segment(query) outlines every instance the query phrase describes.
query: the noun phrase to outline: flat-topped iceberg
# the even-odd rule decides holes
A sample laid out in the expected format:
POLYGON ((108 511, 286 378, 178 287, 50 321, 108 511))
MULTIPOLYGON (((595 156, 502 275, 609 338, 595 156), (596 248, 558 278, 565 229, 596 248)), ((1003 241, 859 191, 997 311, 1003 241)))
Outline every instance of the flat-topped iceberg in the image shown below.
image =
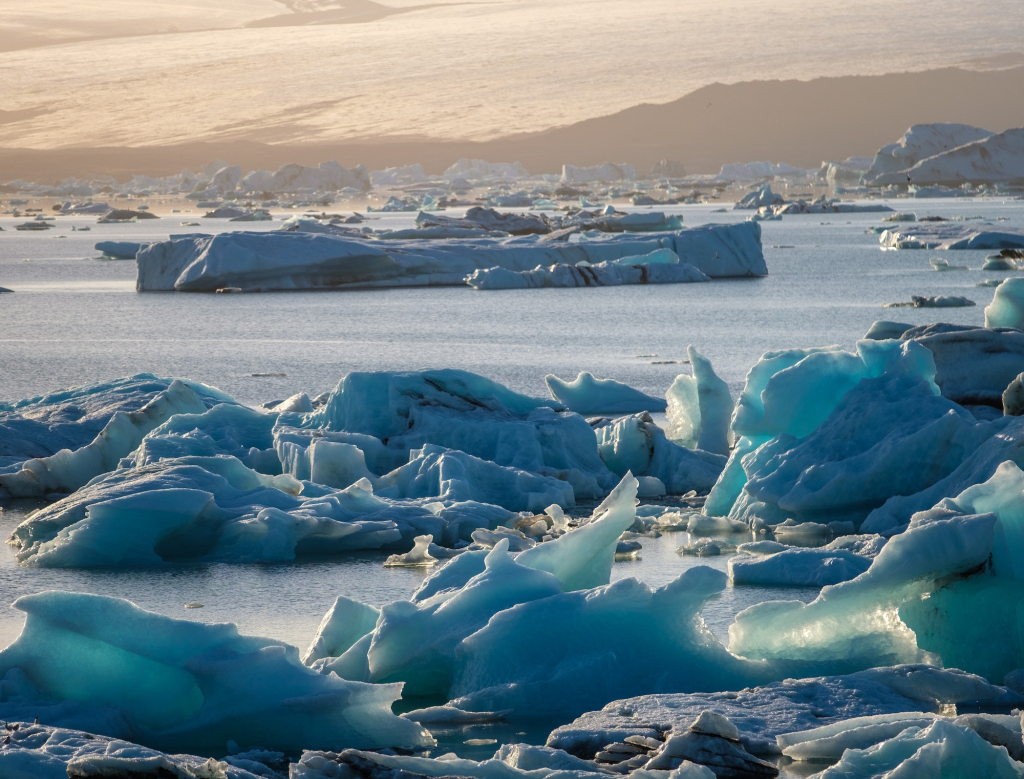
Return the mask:
POLYGON ((137 290, 212 291, 223 288, 254 289, 327 289, 402 286, 462 285, 473 271, 501 268, 518 273, 540 266, 598 264, 670 249, 684 262, 710 277, 761 276, 768 273, 761 248, 759 225, 748 223, 733 225, 710 225, 669 233, 653 233, 641 238, 631 234, 614 234, 602 239, 574 243, 501 240, 378 241, 362 238, 295 232, 252 233, 248 232, 179 236, 144 247, 137 256, 137 290))

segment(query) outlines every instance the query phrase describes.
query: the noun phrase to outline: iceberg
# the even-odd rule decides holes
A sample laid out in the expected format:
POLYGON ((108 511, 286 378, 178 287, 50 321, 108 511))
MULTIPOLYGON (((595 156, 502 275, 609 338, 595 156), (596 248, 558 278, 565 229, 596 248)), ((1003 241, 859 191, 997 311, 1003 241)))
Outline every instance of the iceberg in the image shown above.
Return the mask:
POLYGON ((545 382, 552 397, 572 411, 587 416, 602 414, 631 414, 645 411, 664 412, 667 407, 665 400, 649 396, 625 384, 609 379, 596 379, 590 372, 581 372, 574 381, 568 382, 550 374, 545 377, 545 382))
POLYGON ((228 740, 285 752, 306 748, 432 746, 433 738, 418 724, 391 714, 391 704, 400 697, 401 685, 368 685, 314 672, 300 662, 296 648, 270 640, 239 635, 234 625, 198 623, 155 615, 121 599, 94 595, 48 592, 21 597, 14 606, 28 615, 21 636, 0 653, 0 672, 5 692, 0 711, 3 720, 38 718, 58 727, 67 719, 94 724, 90 731, 127 738, 149 747, 211 753, 221 751, 228 740), (119 733, 103 733, 113 721, 119 733))
POLYGON ((827 420, 807 436, 780 435, 741 460, 747 481, 728 516, 750 523, 760 520, 773 525, 789 519, 799 522, 849 521, 858 529, 871 512, 892 497, 923 491, 955 471, 969 456, 1006 425, 1002 420, 979 423, 967 410, 940 396, 929 378, 896 374, 863 380, 846 395, 827 420))
POLYGON ((176 380, 139 410, 126 413, 119 411, 115 412, 93 441, 85 446, 75 450, 62 450, 48 457, 28 460, 21 464, 20 470, 8 473, 0 473, 0 495, 7 494, 16 497, 40 497, 53 493, 71 493, 95 477, 114 469, 119 461, 137 448, 146 434, 175 414, 204 412, 207 408, 200 397, 185 383, 176 380))
MULTIPOLYGON (((64 449, 75 450, 85 446, 95 439, 116 413, 131 413, 139 410, 170 386, 172 379, 160 379, 150 374, 138 375, 61 390, 44 395, 11 403, 0 403, 0 473, 18 471, 24 461, 49 457, 64 449)), ((206 406, 223 403, 235 403, 226 394, 197 382, 181 380, 200 397, 206 406)))
POLYGON ((181 754, 171 755, 123 740, 65 728, 26 723, 8 723, 5 733, 5 741, 0 747, 0 774, 7 779, 66 779, 70 777, 133 777, 154 776, 187 779, 216 776, 220 779, 263 779, 280 776, 286 762, 284 753, 259 749, 228 756, 221 760, 181 754))
POLYGON ((561 178, 559 183, 563 186, 571 186, 601 182, 634 181, 637 177, 636 171, 633 166, 626 163, 615 164, 611 163, 605 163, 600 165, 588 167, 580 167, 572 165, 563 165, 561 178))
POLYGON ((684 374, 677 377, 666 394, 668 423, 666 435, 670 440, 690 449, 699 449, 716 454, 728 456, 734 440, 730 425, 734 405, 727 384, 715 374, 710 361, 690 345, 687 350, 688 357, 693 373, 692 377, 684 374))
POLYGON ((997 328, 1001 327, 1012 328, 1019 330, 1024 329, 1024 278, 1011 278, 1004 281, 997 287, 991 304, 985 308, 985 328, 997 328))
POLYGON ((970 728, 938 717, 929 724, 907 722, 905 730, 878 744, 865 749, 851 748, 844 751, 838 763, 816 775, 822 779, 870 779, 874 777, 917 777, 933 779, 954 779, 965 776, 982 776, 1000 779, 1020 779, 1024 774, 1024 766, 1010 757, 1005 747, 991 744, 970 728))
POLYGON ((318 409, 307 415, 282 415, 282 425, 291 422, 302 429, 355 434, 387 442, 381 449, 401 456, 401 461, 408 461, 409 452, 433 444, 512 468, 561 479, 573 486, 576 498, 604 496, 618 481, 598 457, 595 434, 584 418, 565 410, 555 401, 532 398, 516 393, 484 377, 456 369, 419 372, 349 373, 318 409))
MULTIPOLYGON (((931 352, 935 363, 935 382, 944 396, 962 405, 985 405, 1002 410, 1002 396, 1007 387, 1019 373, 1024 359, 1024 334, 1018 330, 992 326, 980 327, 937 323, 915 327, 908 327, 897 338, 921 344, 931 352)), ((1009 303, 1009 298, 1000 298, 989 307, 995 312, 1002 311, 1009 303)))
POLYGON ((486 626, 464 639, 457 650, 454 682, 450 693, 453 705, 467 710, 514 710, 519 716, 538 711, 556 715, 576 715, 626 695, 670 691, 710 691, 765 681, 771 669, 733 656, 708 631, 699 615, 705 601, 725 588, 725 574, 703 566, 689 569, 672 582, 656 589, 631 578, 591 590, 556 595, 525 603, 492 616, 486 626))
POLYGON ((243 192, 260 193, 264 192, 283 193, 297 193, 304 190, 316 192, 336 191, 349 188, 363 192, 370 190, 370 177, 364 166, 359 165, 351 169, 343 167, 335 161, 328 161, 313 167, 293 163, 284 165, 274 172, 266 171, 253 171, 242 178, 240 169, 236 166, 237 175, 218 183, 217 177, 220 173, 215 176, 212 185, 219 191, 225 193, 238 189, 243 192))
POLYGON ((926 159, 964 145, 984 140, 994 135, 991 131, 963 124, 949 123, 917 124, 909 128, 899 141, 882 147, 877 153, 862 181, 868 185, 883 185, 883 180, 887 183, 903 184, 907 181, 905 173, 896 180, 888 182, 893 175, 906 171, 926 159))
MULTIPOLYGON (((407 696, 449 696, 461 647, 467 638, 486 626, 493 616, 525 603, 541 600, 566 592, 608 583, 618 538, 635 521, 636 480, 628 476, 596 511, 588 524, 519 554, 514 560, 509 551, 509 537, 502 538, 487 552, 464 552, 428 578, 411 601, 397 601, 383 607, 374 628, 336 656, 327 656, 317 665, 323 672, 370 682, 403 681, 407 696)), ((355 637, 355 631, 345 630, 341 648, 355 637)), ((329 626, 333 618, 325 617, 324 624, 329 626)))
POLYGON ((821 587, 848 581, 865 572, 871 563, 871 559, 845 550, 811 549, 793 549, 784 550, 767 556, 738 555, 730 558, 728 562, 729 577, 734 584, 772 586, 821 587))
POLYGON ((488 180, 509 181, 526 178, 530 175, 523 165, 518 162, 510 163, 492 163, 479 159, 460 158, 458 161, 445 170, 441 177, 448 180, 463 179, 474 181, 488 180))
MULTIPOLYGON (((944 578, 969 572, 984 566, 993 550, 997 518, 993 513, 969 514, 942 509, 915 515, 906 531, 890 539, 863 574, 850 581, 824 588, 815 600, 807 604, 797 601, 768 601, 741 611, 729 630, 731 651, 748 658, 827 663, 849 670, 903 662, 922 662, 927 656, 919 645, 916 632, 899 618, 901 607, 934 591, 944 578)), ((979 653, 983 648, 975 645, 970 648, 979 653)))
POLYGON ((609 469, 620 476, 630 472, 637 476, 657 478, 669 494, 684 494, 692 490, 705 494, 714 486, 726 464, 725 456, 699 450, 691 450, 668 440, 664 431, 654 423, 650 415, 645 412, 612 420, 602 420, 595 429, 600 457, 609 469))
POLYGON ((102 241, 95 244, 95 249, 101 252, 104 258, 119 260, 134 260, 138 252, 144 244, 138 242, 116 241, 102 241))
POLYGON ((304 554, 331 554, 355 549, 410 548, 416 536, 427 534, 450 547, 479 527, 491 527, 516 515, 497 507, 470 502, 394 501, 374 496, 369 481, 360 481, 343 490, 315 489, 309 497, 297 495, 305 486, 289 475, 267 476, 246 468, 237 458, 226 456, 192 456, 162 459, 145 466, 120 468, 97 478, 73 494, 38 511, 14 530, 8 542, 18 547, 17 559, 24 565, 46 567, 111 566, 147 566, 185 560, 216 560, 234 562, 271 562, 289 560, 304 554))
POLYGON ((929 223, 910 224, 887 229, 880 234, 879 240, 882 250, 914 249, 947 250, 989 250, 1020 249, 1024 248, 1024 231, 1016 229, 993 229, 955 223, 929 223))
POLYGON ((660 249, 670 249, 686 264, 711 277, 767 275, 757 224, 733 225, 711 225, 641 238, 626 233, 578 243, 527 243, 497 239, 480 240, 386 241, 306 232, 232 233, 178 236, 146 246, 137 255, 137 290, 213 291, 223 288, 256 289, 333 289, 406 286, 461 285, 473 271, 501 268, 519 273, 541 266, 599 264, 627 257, 643 256, 660 249))
POLYGON ((727 716, 737 729, 739 744, 755 755, 780 754, 783 746, 777 740, 777 736, 824 727, 839 726, 852 718, 884 715, 917 716, 939 713, 950 704, 1005 700, 1007 690, 972 674, 925 665, 901 665, 836 676, 792 678, 739 690, 720 692, 667 693, 643 695, 614 701, 552 731, 546 745, 588 759, 609 743, 645 738, 659 744, 666 732, 684 728, 706 710, 727 716))
POLYGON ((870 183, 876 187, 911 182, 918 186, 937 185, 959 186, 965 183, 1003 183, 1024 181, 1024 128, 1016 128, 943 151, 920 160, 907 169, 896 172, 884 173, 871 177, 870 183))

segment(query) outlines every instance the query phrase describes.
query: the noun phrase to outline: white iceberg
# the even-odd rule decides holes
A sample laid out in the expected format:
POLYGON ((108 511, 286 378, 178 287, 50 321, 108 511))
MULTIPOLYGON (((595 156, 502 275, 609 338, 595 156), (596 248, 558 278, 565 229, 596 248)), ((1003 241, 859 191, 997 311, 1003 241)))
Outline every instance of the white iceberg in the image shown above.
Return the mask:
POLYGON ((992 136, 993 132, 969 125, 952 123, 932 123, 911 126, 899 141, 882 147, 877 153, 863 180, 867 185, 880 185, 884 183, 907 184, 906 174, 893 181, 887 181, 895 174, 911 169, 921 161, 964 145, 983 140, 992 136))
POLYGON ((793 548, 766 556, 737 555, 729 559, 728 568, 730 578, 734 584, 773 586, 822 587, 848 581, 865 572, 871 563, 871 559, 845 550, 799 549, 793 548))
POLYGON ((551 374, 545 376, 545 382, 552 397, 574 412, 587 416, 592 416, 600 414, 628 414, 646 411, 661 412, 666 410, 666 400, 652 397, 622 383, 611 379, 598 379, 588 372, 581 372, 573 382, 565 381, 551 374))
POLYGON ((1018 182, 1024 179, 1024 128, 1016 128, 952 148, 922 159, 907 169, 873 176, 869 183, 875 186, 882 186, 912 182, 916 185, 944 185, 959 186, 965 183, 991 183, 1018 182))

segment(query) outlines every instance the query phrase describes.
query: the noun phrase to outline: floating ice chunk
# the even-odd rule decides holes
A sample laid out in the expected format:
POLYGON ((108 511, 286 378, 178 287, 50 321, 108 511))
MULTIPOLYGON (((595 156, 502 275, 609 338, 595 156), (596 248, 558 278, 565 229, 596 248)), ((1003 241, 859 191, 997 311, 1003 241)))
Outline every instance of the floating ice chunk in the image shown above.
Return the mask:
POLYGON ((626 163, 617 164, 611 163, 604 164, 588 167, 580 167, 572 165, 563 165, 560 185, 567 186, 599 182, 613 182, 627 180, 631 181, 636 179, 636 171, 634 167, 626 163))
MULTIPOLYGON (((863 179, 867 185, 880 185, 885 174, 892 174, 905 172, 923 160, 963 145, 986 139, 994 135, 991 131, 964 124, 948 123, 913 124, 897 142, 882 147, 877 153, 868 172, 863 179)), ((902 177, 893 183, 906 184, 906 173, 902 177)))
POLYGON ((137 411, 126 413, 117 411, 92 443, 74 451, 64 450, 45 458, 26 461, 19 472, 0 475, 0 488, 17 497, 40 497, 51 492, 70 493, 81 487, 94 478, 115 468, 120 460, 138 447, 145 435, 175 414, 204 412, 207 408, 197 394, 183 382, 173 381, 168 388, 137 411))
MULTIPOLYGON (((371 477, 375 493, 383 497, 408 499, 413 498, 435 497, 448 501, 473 501, 498 505, 513 511, 537 511, 553 504, 568 508, 575 506, 575 497, 572 485, 563 480, 501 465, 460 452, 427 443, 422 448, 411 451, 409 463, 379 478, 371 477)), ((359 453, 356 447, 346 444, 330 444, 335 447, 349 447, 359 453)), ((318 479, 314 473, 312 480, 319 483, 332 484, 318 479)))
POLYGON ((1024 232, 1013 228, 998 230, 981 228, 960 223, 918 223, 902 227, 893 227, 881 233, 879 237, 880 247, 884 250, 913 249, 948 250, 983 250, 1024 249, 1024 232))
POLYGON ((475 548, 492 549, 500 543, 505 545, 509 552, 521 552, 533 548, 537 542, 528 538, 521 531, 505 528, 497 528, 493 530, 479 529, 473 531, 472 540, 475 548))
POLYGON ((450 180, 455 179, 480 180, 515 180, 529 177, 529 173, 521 163, 493 163, 480 159, 461 158, 442 173, 442 178, 450 180))
MULTIPOLYGON (((404 681, 406 695, 447 695, 453 677, 456 648, 466 637, 482 628, 493 615, 519 604, 560 593, 559 580, 550 574, 516 563, 509 554, 507 540, 502 540, 486 555, 484 571, 470 580, 462 589, 447 597, 441 595, 418 604, 406 601, 398 601, 384 606, 368 647, 367 656, 370 682, 404 681)), ((329 662, 324 669, 335 670, 329 662)))
POLYGON ((742 436, 771 436, 787 433, 799 437, 807 436, 831 414, 846 393, 862 379, 876 377, 889 370, 930 380, 936 370, 931 354, 917 344, 886 341, 858 341, 856 354, 843 351, 837 346, 767 352, 748 373, 745 386, 736 405, 732 425, 736 434, 742 436))
POLYGON ((734 204, 733 209, 741 209, 756 210, 761 208, 782 205, 786 202, 782 196, 774 193, 768 184, 760 188, 750 191, 742 198, 734 204))
POLYGON ((779 754, 781 745, 775 741, 778 735, 836 725, 853 718, 904 712, 938 712, 951 704, 981 700, 1000 700, 1007 691, 976 676, 929 666, 912 665, 877 669, 846 675, 786 680, 730 692, 651 694, 615 701, 554 730, 547 739, 548 746, 560 748, 582 757, 589 757, 608 743, 637 737, 652 740, 668 730, 683 730, 701 713, 710 710, 727 716, 738 729, 740 744, 755 755, 779 754))
POLYGON ((373 631, 379 616, 379 609, 359 602, 340 595, 322 620, 312 642, 300 660, 307 666, 323 658, 340 656, 362 637, 373 631))
POLYGON ((288 475, 272 477, 253 472, 234 457, 180 457, 137 468, 121 468, 103 476, 68 497, 39 511, 14 531, 10 541, 21 548, 17 555, 22 563, 36 566, 151 565, 174 560, 200 559, 245 562, 289 560, 306 553, 328 554, 355 549, 393 548, 404 544, 407 550, 415 535, 429 534, 450 545, 479 526, 491 526, 514 516, 511 512, 485 504, 457 503, 432 510, 421 504, 387 500, 374 496, 369 481, 362 480, 341 491, 325 489, 308 498, 296 495, 304 486, 288 475))
POLYGON ((285 751, 344 745, 378 748, 388 746, 432 746, 433 740, 419 725, 392 715, 390 707, 402 692, 399 685, 365 685, 318 674, 301 664, 296 648, 270 640, 239 635, 233 624, 210 625, 168 618, 147 612, 126 601, 102 596, 51 592, 21 597, 14 605, 28 615, 21 637, 0 653, 0 677, 22 674, 33 682, 25 682, 21 696, 7 696, 0 707, 3 719, 41 717, 60 725, 61 709, 52 702, 70 702, 97 712, 95 723, 102 728, 104 711, 114 710, 124 715, 132 739, 154 747, 217 752, 228 739, 285 751))
POLYGON ((715 484, 725 464, 724 456, 698 450, 691 450, 669 441, 664 433, 652 420, 648 414, 644 413, 621 418, 598 427, 596 431, 599 455, 610 470, 621 475, 627 472, 658 478, 670 494, 684 494, 692 490, 705 493, 715 484))
POLYGON ((960 307, 967 307, 976 306, 975 302, 963 296, 951 295, 942 295, 930 296, 912 295, 911 300, 912 306, 916 308, 937 308, 960 307))
POLYGON ((400 715, 405 718, 421 724, 440 725, 454 725, 485 724, 501 721, 509 712, 473 712, 465 711, 449 705, 445 705, 416 710, 400 715))
POLYGON ((893 184, 902 184, 909 180, 920 186, 945 184, 958 186, 966 182, 979 182, 992 183, 1017 181, 1024 177, 1024 164, 1020 161, 1024 153, 1024 128, 1016 128, 997 134, 991 134, 953 148, 949 147, 920 160, 906 170, 873 176, 871 183, 878 186, 893 184))
MULTIPOLYGON (((0 473, 17 471, 25 460, 50 456, 63 449, 77 449, 92 442, 117 411, 131 413, 139 410, 158 395, 167 390, 173 380, 157 378, 150 374, 139 374, 134 376, 67 389, 12 403, 0 403, 0 453, 0 473)), ((235 403, 220 391, 193 381, 184 381, 207 405, 235 403)))
POLYGON ((779 771, 775 766, 748 753, 739 743, 739 730, 725 716, 705 710, 685 731, 669 735, 663 747, 645 766, 644 771, 669 770, 679 767, 685 760, 705 766, 717 777, 735 779, 778 776, 779 771))
POLYGON ((554 401, 526 397, 481 376, 455 369, 418 372, 349 373, 329 396, 325 404, 311 414, 281 421, 308 430, 345 431, 388 441, 386 451, 401 453, 405 461, 409 452, 431 444, 452 449, 504 466, 562 479, 572 485, 576 498, 603 496, 617 481, 598 456, 594 432, 583 417, 561 411, 562 407, 554 401))
POLYGON ((822 779, 866 779, 898 776, 916 779, 952 779, 963 776, 982 776, 1003 779, 1020 779, 1024 774, 1024 768, 1010 757, 1004 748, 991 745, 972 730, 941 718, 924 727, 910 726, 900 734, 875 746, 864 749, 851 748, 845 752, 839 762, 818 775, 822 779))
POLYGON ((704 601, 725 587, 725 574, 706 567, 694 567, 657 591, 634 579, 624 579, 602 588, 535 600, 494 615, 486 626, 464 640, 457 653, 457 670, 451 693, 455 705, 473 710, 513 709, 518 713, 541 711, 552 714, 577 714, 624 695, 663 689, 694 690, 743 686, 757 681, 768 669, 733 657, 707 630, 698 616, 704 601), (536 653, 536 646, 544 646, 544 653, 536 653))
POLYGON ((581 372, 573 382, 567 382, 549 373, 545 378, 545 382, 552 397, 573 411, 588 416, 603 414, 630 414, 646 411, 663 412, 666 408, 665 400, 649 396, 622 383, 609 379, 596 379, 590 372, 581 372))
POLYGON ((618 537, 634 524, 638 481, 627 473, 616 487, 594 511, 590 519, 582 526, 552 541, 541 544, 519 555, 517 563, 553 574, 566 592, 600 586, 609 583, 618 537))
POLYGON ((900 606, 934 589, 936 580, 949 575, 967 572, 986 562, 992 551, 996 518, 993 514, 962 515, 948 511, 916 516, 905 532, 889 540, 864 574, 850 581, 826 588, 809 605, 794 601, 766 602, 741 611, 730 629, 730 649, 741 656, 840 663, 848 667, 867 667, 894 662, 914 662, 922 657, 915 634, 897 617, 900 606))
POLYGON ((224 779, 256 779, 278 775, 273 770, 282 768, 285 762, 283 753, 260 750, 256 753, 227 757, 223 761, 191 755, 170 755, 125 741, 79 731, 26 723, 10 723, 14 726, 5 730, 5 742, 0 747, 0 774, 7 779, 66 779, 70 777, 114 776, 217 777, 224 779))
POLYGON ((971 269, 967 266, 958 266, 949 264, 948 260, 941 258, 931 258, 929 261, 930 265, 937 271, 941 272, 948 271, 964 271, 971 269))
POLYGON ((996 289, 992 303, 985 308, 985 327, 1006 327, 1024 329, 1024 278, 1012 278, 1004 281, 996 289))
POLYGON ((937 715, 924 712, 902 712, 858 717, 806 731, 778 735, 777 741, 783 754, 795 760, 839 760, 847 748, 862 749, 897 736, 909 727, 927 728, 935 719, 937 715))
POLYGON ((822 587, 848 581, 865 572, 871 563, 871 559, 841 550, 805 549, 788 549, 766 557, 750 557, 745 555, 731 558, 728 563, 729 575, 734 584, 750 584, 772 586, 822 587))
POLYGON ((869 329, 864 338, 868 340, 879 340, 898 339, 906 332, 914 327, 914 325, 883 320, 879 320, 874 322, 869 329))
POLYGON ((667 489, 664 483, 656 477, 652 476, 639 476, 638 479, 639 484, 638 493, 638 497, 643 498, 653 498, 662 497, 667 494, 667 489))
POLYGON ((686 447, 728 456, 733 442, 730 421, 734 408, 728 385, 716 375, 709 360, 698 353, 691 344, 688 348, 688 358, 693 371, 693 376, 681 375, 676 378, 667 393, 669 423, 666 434, 669 439, 686 447))
POLYGON ((433 537, 429 535, 424 535, 415 537, 413 549, 407 553, 390 555, 384 563, 384 567, 412 567, 433 566, 439 561, 430 554, 429 548, 433 542, 433 537))
MULTIPOLYGON (((858 528, 872 510, 894 496, 922 491, 953 471, 1006 424, 1001 421, 979 423, 968 411, 938 395, 931 379, 892 373, 876 379, 864 379, 846 394, 828 418, 810 434, 800 438, 782 434, 741 460, 747 481, 728 516, 751 523, 758 519, 773 525, 789 517, 799 523, 847 520, 858 528)), ((913 342, 906 344, 926 353, 926 362, 931 363, 931 354, 913 342)))
MULTIPOLYGON (((434 758, 345 750, 339 754, 335 753, 305 752, 297 763, 290 767, 290 779, 336 779, 347 776, 389 776, 406 777, 417 776, 441 778, 455 776, 477 779, 591 779, 609 775, 593 764, 585 771, 576 766, 564 769, 541 766, 527 770, 507 764, 498 756, 480 762, 458 757, 451 752, 434 758)), ((566 754, 567 762, 572 758, 566 754)))
POLYGON ((134 260, 138 252, 144 244, 137 242, 115 241, 102 241, 95 244, 95 249, 101 252, 104 258, 119 260, 134 260))

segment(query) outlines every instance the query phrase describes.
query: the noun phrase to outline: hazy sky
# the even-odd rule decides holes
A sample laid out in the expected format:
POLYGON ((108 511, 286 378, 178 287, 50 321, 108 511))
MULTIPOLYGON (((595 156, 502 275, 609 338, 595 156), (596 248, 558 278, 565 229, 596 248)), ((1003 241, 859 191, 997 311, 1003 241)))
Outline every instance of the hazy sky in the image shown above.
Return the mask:
MULTIPOLYGON (((641 102, 666 102, 708 82, 921 70, 1024 50, 1024 17, 1018 0, 853 0, 844 4, 797 0, 499 0, 432 7, 357 24, 245 28, 255 21, 293 12, 275 0, 86 0, 36 0, 30 3, 0 0, 0 147, 135 145, 230 138, 298 142, 401 135, 485 139, 513 132, 538 130, 616 111, 641 102)), ((376 5, 362 0, 334 13, 324 0, 300 0, 297 7, 321 12, 321 17, 296 17, 297 22, 356 14, 373 19, 376 5)), ((392 8, 418 5, 410 0, 388 0, 392 8)))

